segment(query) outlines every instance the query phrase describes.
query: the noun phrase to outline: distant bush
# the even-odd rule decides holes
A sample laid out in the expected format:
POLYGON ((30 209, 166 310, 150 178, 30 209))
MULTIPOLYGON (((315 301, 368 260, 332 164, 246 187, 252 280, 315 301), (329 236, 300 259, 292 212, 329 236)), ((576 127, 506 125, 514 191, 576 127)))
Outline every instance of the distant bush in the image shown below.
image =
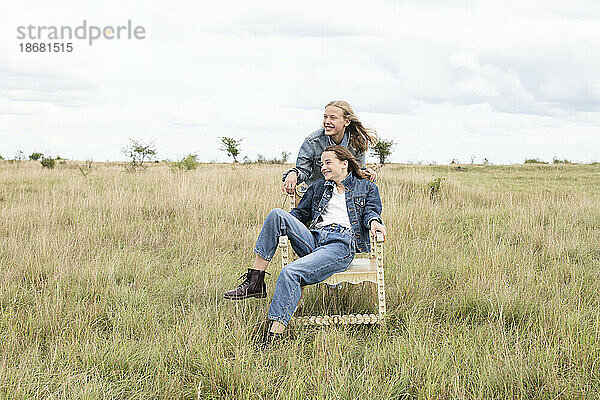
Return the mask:
POLYGON ((182 171, 184 170, 188 171, 197 169, 199 163, 197 160, 197 154, 190 154, 177 161, 172 163, 171 166, 172 170, 178 170, 182 171))
POLYGON ((567 159, 565 159, 561 160, 555 157, 554 157, 552 161, 553 164, 572 164, 572 162, 567 159))
POLYGON ((282 164, 286 163, 289 159, 290 153, 282 150, 281 158, 275 157, 267 159, 262 155, 258 153, 257 158, 255 161, 246 156, 242 159, 244 164, 251 164, 255 163, 260 164, 282 164))
POLYGON ((442 183, 445 179, 444 177, 439 177, 428 183, 428 187, 427 185, 429 195, 432 200, 433 200, 439 195, 442 183))
POLYGON ((530 163, 539 164, 548 164, 548 162, 546 162, 538 158, 534 158, 536 159, 526 159, 524 162, 524 164, 532 164, 530 163))
POLYGON ((44 157, 43 159, 42 157, 41 164, 43 168, 46 168, 53 169, 55 165, 55 159, 51 158, 48 158, 44 157))
POLYGON ((37 152, 33 152, 29 157, 30 160, 32 160, 36 161, 43 157, 43 153, 37 152))
POLYGON ((87 178, 87 174, 88 176, 91 172, 93 168, 93 164, 92 160, 86 160, 84 164, 81 164, 77 165, 78 170, 79 170, 82 175, 83 176, 87 178))

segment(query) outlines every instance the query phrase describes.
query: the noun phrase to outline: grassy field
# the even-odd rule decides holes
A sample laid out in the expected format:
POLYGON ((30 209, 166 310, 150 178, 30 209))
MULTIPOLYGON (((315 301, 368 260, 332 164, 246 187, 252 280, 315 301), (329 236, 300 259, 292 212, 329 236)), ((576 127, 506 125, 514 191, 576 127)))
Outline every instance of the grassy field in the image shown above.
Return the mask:
MULTIPOLYGON (((379 175, 388 235, 385 251, 388 322, 385 328, 291 328, 281 346, 266 354, 257 349, 254 338, 263 327, 270 298, 235 302, 222 300, 222 293, 237 284, 237 279, 251 264, 253 247, 264 217, 273 207, 284 207, 279 178, 285 166, 263 165, 202 165, 195 171, 173 174, 166 165, 155 164, 142 173, 125 173, 122 165, 96 163, 87 178, 67 164, 45 171, 36 162, 0 163, 0 399, 91 399, 234 399, 356 399, 463 399, 600 399, 600 165, 449 166, 384 166, 379 175), (430 197, 427 183, 444 176, 439 192, 430 197)), ((307 290, 307 312, 376 310, 369 287, 351 287, 338 292, 319 285, 307 290)), ((268 290, 271 295, 281 263, 269 266, 268 290)))

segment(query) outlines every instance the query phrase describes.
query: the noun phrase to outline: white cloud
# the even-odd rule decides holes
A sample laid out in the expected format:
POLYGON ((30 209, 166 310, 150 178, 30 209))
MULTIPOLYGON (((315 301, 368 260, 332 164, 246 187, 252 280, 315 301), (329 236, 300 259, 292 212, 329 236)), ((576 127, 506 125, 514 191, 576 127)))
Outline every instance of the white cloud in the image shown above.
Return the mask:
POLYGON ((528 152, 519 149, 530 140, 545 153, 568 151, 563 157, 585 160, 599 151, 592 135, 600 120, 600 6, 590 1, 561 2, 557 0, 528 2, 498 1, 469 4, 452 1, 398 2, 390 1, 331 3, 211 2, 184 2, 172 7, 150 2, 75 3, 65 10, 40 1, 29 4, 13 1, 0 5, 0 50, 0 146, 9 150, 42 144, 52 151, 73 158, 118 159, 128 137, 155 139, 164 159, 196 150, 202 159, 226 159, 218 150, 218 136, 244 137, 242 149, 250 158, 259 153, 269 157, 286 150, 295 155, 304 136, 320 126, 322 108, 330 99, 347 99, 366 123, 377 128, 383 137, 394 137, 400 144, 393 160, 448 160, 486 154, 497 162, 517 160, 528 152), (84 18, 97 25, 122 23, 130 19, 146 28, 147 38, 141 41, 97 42, 92 47, 78 42, 72 54, 20 54, 15 26, 29 24, 79 25, 84 18), (570 138, 567 144, 560 141, 561 134, 570 138))

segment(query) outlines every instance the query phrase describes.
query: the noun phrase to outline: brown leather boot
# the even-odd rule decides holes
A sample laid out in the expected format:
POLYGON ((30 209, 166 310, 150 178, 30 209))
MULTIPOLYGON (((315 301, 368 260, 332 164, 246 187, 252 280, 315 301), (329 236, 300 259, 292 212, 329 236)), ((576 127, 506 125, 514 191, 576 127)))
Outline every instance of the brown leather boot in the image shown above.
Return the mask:
POLYGON ((262 298, 266 297, 266 286, 264 281, 264 277, 266 272, 249 268, 247 273, 243 274, 240 278, 245 280, 235 289, 233 289, 224 293, 224 298, 232 300, 238 300, 251 297, 262 298))
POLYGON ((283 337, 283 333, 275 333, 268 331, 267 331, 263 337, 262 344, 261 342, 260 349, 263 351, 267 351, 276 346, 280 343, 283 337))

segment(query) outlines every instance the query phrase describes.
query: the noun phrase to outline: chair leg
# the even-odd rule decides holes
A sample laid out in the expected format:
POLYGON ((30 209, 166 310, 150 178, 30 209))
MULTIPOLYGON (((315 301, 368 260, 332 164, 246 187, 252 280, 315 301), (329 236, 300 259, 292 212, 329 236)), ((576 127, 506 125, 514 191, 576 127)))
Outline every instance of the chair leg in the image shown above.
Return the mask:
POLYGON ((381 242, 376 243, 376 252, 375 250, 377 265, 377 284, 378 294, 379 316, 379 324, 385 324, 386 305, 385 290, 384 279, 383 256, 383 246, 381 242))
POLYGON ((379 316, 379 321, 381 324, 385 324, 386 305, 385 290, 383 282, 383 279, 379 279, 378 282, 378 294, 379 316))
POLYGON ((279 238, 279 246, 281 250, 282 263, 282 267, 288 264, 289 260, 288 239, 287 236, 282 236, 280 237, 279 238))

